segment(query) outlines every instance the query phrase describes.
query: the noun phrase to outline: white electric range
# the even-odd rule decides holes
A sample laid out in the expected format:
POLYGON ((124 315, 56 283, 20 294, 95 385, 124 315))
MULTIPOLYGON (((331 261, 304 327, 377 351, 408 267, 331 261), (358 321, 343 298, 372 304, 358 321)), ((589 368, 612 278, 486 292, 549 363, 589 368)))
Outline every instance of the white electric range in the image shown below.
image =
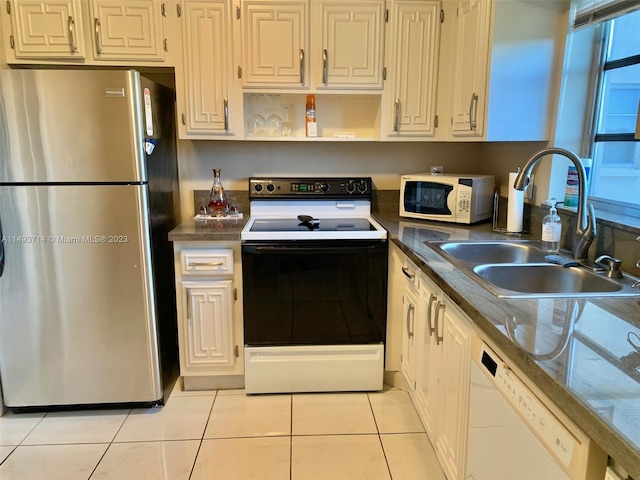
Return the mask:
POLYGON ((245 357, 245 386, 247 393, 342 391, 382 390, 386 323, 387 231, 371 217, 371 178, 262 178, 249 178, 251 216, 241 234, 242 246, 245 357))

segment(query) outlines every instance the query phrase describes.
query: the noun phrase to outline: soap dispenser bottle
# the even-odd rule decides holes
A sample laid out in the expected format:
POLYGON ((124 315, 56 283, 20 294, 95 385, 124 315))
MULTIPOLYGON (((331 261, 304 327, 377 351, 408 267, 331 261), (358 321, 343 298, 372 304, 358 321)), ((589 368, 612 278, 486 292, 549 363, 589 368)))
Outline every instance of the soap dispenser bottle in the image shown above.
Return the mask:
POLYGON ((557 213, 555 197, 547 201, 550 206, 549 214, 544 217, 542 223, 542 249, 547 252, 557 253, 560 246, 561 232, 562 228, 561 219, 557 213))

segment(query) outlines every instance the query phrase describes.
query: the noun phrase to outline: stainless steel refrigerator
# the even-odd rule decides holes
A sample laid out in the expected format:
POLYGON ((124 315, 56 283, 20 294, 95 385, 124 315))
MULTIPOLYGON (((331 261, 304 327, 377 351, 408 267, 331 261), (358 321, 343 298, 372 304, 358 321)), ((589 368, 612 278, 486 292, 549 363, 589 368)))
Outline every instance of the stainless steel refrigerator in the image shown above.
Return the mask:
POLYGON ((167 233, 175 226, 179 208, 175 129, 174 92, 141 76, 137 71, 55 70, 0 70, 0 296, 0 377, 5 405, 16 410, 113 404, 162 404, 177 375, 177 338, 173 256, 167 233))

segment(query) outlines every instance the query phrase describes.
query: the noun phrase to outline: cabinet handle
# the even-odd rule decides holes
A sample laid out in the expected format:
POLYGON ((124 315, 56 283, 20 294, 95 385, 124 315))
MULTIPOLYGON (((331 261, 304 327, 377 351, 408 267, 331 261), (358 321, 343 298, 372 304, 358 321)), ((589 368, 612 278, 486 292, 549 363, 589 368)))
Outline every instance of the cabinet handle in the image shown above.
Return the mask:
POLYGON ((322 54, 323 60, 323 72, 322 81, 326 86, 328 82, 328 54, 327 49, 324 49, 322 54))
POLYGON ((75 24, 74 20, 72 16, 68 16, 68 24, 69 40, 70 44, 71 52, 77 52, 77 47, 75 39, 75 24))
POLYGON ((410 274, 407 268, 406 267, 402 267, 402 271, 404 275, 412 281, 414 280, 415 276, 415 274, 410 274))
POLYGON ((186 295, 186 309, 188 326, 191 327, 192 323, 191 316, 191 297, 190 290, 188 287, 185 291, 186 295))
POLYGON ((427 316, 428 324, 429 334, 431 337, 436 330, 435 327, 432 327, 432 307, 433 303, 437 298, 435 294, 431 293, 429 297, 428 306, 427 316))
POLYGON ((181 115, 182 124, 185 125, 186 125, 186 116, 183 112, 181 115))
POLYGON ((443 336, 440 335, 439 320, 439 314, 441 309, 444 310, 445 306, 444 304, 439 301, 436 304, 435 323, 436 345, 440 345, 443 340, 443 336))
POLYGON ((394 103, 395 107, 394 108, 394 115, 393 132, 398 132, 399 128, 399 124, 400 106, 400 99, 397 98, 394 103))
POLYGON ((223 107, 224 113, 224 130, 228 132, 229 130, 229 113, 228 98, 224 97, 223 107))
POLYGON ((408 338, 412 338, 414 334, 412 329, 411 327, 411 323, 410 319, 415 316, 414 315, 415 308, 413 304, 409 304, 407 310, 406 323, 408 338))
POLYGON ((470 130, 475 130, 477 126, 477 113, 478 95, 474 92, 471 97, 469 109, 469 118, 470 130))
POLYGON ((305 58, 304 49, 300 49, 299 53, 300 71, 300 83, 304 85, 305 75, 305 58))
POLYGON ((95 36, 96 52, 99 54, 103 53, 102 52, 102 48, 100 38, 100 21, 97 17, 94 20, 94 32, 95 36))
POLYGON ((187 264, 187 268, 199 266, 214 267, 220 267, 224 265, 224 263, 222 262, 188 262, 187 264))

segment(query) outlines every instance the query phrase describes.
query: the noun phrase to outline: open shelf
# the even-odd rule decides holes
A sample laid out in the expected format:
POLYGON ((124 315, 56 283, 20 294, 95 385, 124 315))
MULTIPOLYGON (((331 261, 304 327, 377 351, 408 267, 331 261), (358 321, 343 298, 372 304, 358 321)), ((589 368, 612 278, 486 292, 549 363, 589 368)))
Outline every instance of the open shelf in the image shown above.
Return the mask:
POLYGON ((374 141, 380 139, 380 126, 381 94, 367 95, 315 94, 318 137, 306 137, 305 130, 306 93, 295 94, 249 93, 245 92, 243 96, 245 139, 259 141, 374 141), (252 123, 252 117, 258 112, 267 121, 269 116, 274 112, 284 121, 285 113, 283 105, 290 105, 288 116, 293 130, 293 136, 269 136, 266 127, 256 133, 252 123))

